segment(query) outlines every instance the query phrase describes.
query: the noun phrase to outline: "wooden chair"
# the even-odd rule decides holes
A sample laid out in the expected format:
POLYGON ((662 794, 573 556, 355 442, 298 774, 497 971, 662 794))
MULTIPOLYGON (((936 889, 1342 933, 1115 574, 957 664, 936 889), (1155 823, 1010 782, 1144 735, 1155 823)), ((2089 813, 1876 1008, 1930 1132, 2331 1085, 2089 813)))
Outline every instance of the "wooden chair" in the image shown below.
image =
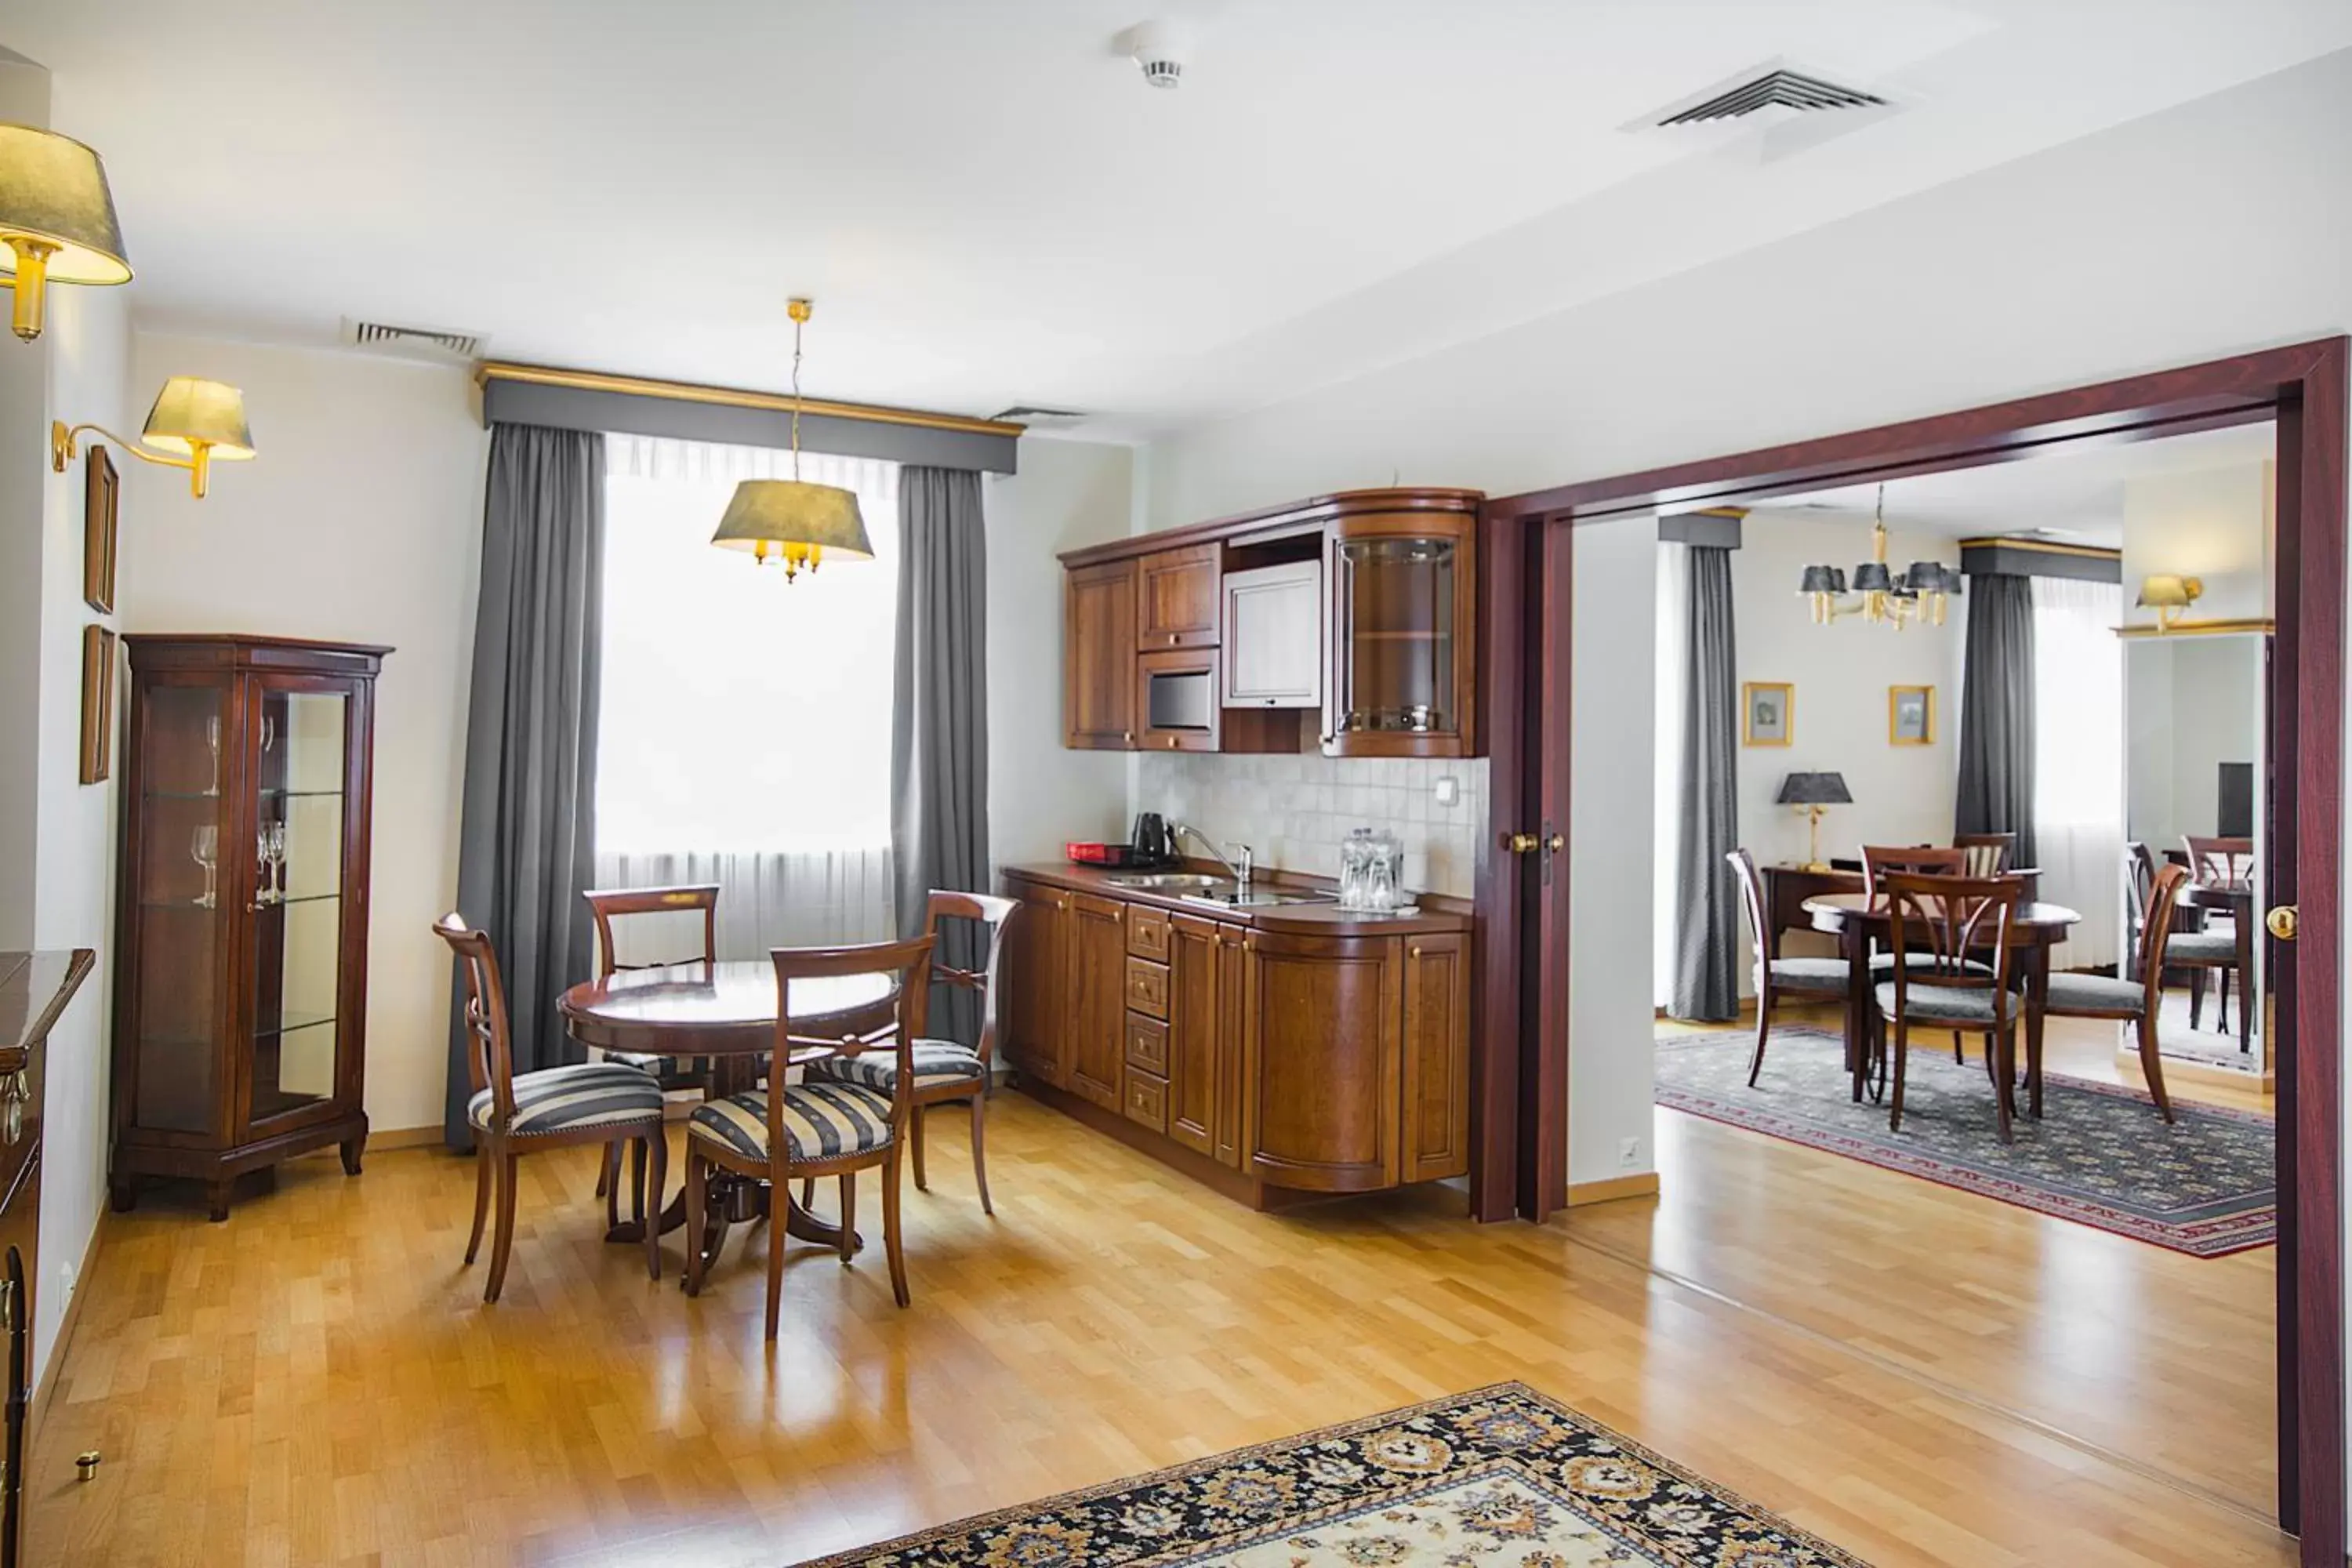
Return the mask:
MULTIPOLYGON (((1875 986, 1876 1006, 1892 1026, 1891 1130, 1899 1131, 1904 1101, 1909 1030, 1916 1025, 1986 1035, 1988 1061, 1994 1080, 2000 1136, 2004 1143, 2011 1142, 2015 1077, 2015 1031, 2021 1003, 2011 982, 2011 928, 2020 895, 2020 884, 2009 878, 1976 879, 1887 871, 1878 880, 1889 910, 1895 961, 1890 978, 1875 986), (1989 965, 1969 960, 1969 953, 1990 952, 1989 965)), ((2029 1061, 2029 1080, 2039 1083, 2040 1063, 2029 1061)))
MULTIPOLYGON (((704 884, 621 889, 595 889, 583 892, 593 922, 596 946, 596 979, 604 980, 619 971, 656 967, 676 962, 716 962, 715 910, 720 889, 717 885, 704 884), (627 917, 698 910, 702 914, 702 943, 699 954, 625 965, 617 963, 614 921, 627 917)), ((605 1059, 632 1067, 652 1077, 664 1091, 692 1089, 708 1092, 710 1069, 709 1062, 625 1052, 606 1052, 605 1059)), ((595 1192, 607 1202, 608 1224, 617 1226, 618 1179, 621 1144, 617 1140, 606 1149, 595 1192)))
MULTIPOLYGON (((495 1187, 498 1222, 484 1300, 498 1301, 509 1264, 515 1224, 518 1158, 546 1148, 606 1143, 619 1137, 635 1141, 656 1195, 665 1177, 667 1156, 660 1088, 637 1068, 604 1061, 560 1067, 517 1075, 513 1072, 507 1005, 500 971, 489 938, 452 911, 433 927, 461 961, 466 988, 466 1018, 472 1039, 467 1062, 472 1090, 467 1114, 476 1140, 478 1179, 473 1224, 464 1261, 470 1267, 477 1256, 495 1187)), ((646 1226, 646 1258, 652 1279, 661 1279, 658 1224, 646 1226)), ((640 1184, 641 1213, 657 1212, 658 1197, 649 1204, 640 1184)))
POLYGON ((2141 944, 2141 975, 2137 980, 2061 972, 2049 976, 2044 1012, 2049 1015, 2135 1022, 2144 1078, 2165 1122, 2175 1121, 2163 1079, 2158 1035, 2167 942, 2181 889, 2189 878, 2183 868, 2167 865, 2154 874, 2148 908, 2147 939, 2141 944))
MULTIPOLYGON (((2204 971, 2219 971, 2217 1028, 2228 1033, 2231 978, 2238 980, 2241 1049, 2250 1047, 2250 974, 2246 973, 2234 915, 2208 910, 2212 917, 2199 934, 2175 934, 2167 957, 2171 965, 2190 970, 2190 1028, 2200 1026, 2204 971)), ((2200 887, 2248 893, 2252 886, 2257 865, 2252 838, 2183 836, 2189 878, 2200 887)))
MULTIPOLYGON (((984 1163, 984 1107, 991 1089, 991 1072, 997 1026, 997 979, 1005 932, 1018 905, 1015 900, 988 895, 934 889, 929 895, 925 935, 937 942, 941 919, 969 920, 985 928, 985 947, 979 970, 964 971, 934 963, 932 984, 979 993, 981 1016, 976 1047, 940 1038, 916 1038, 912 1049, 915 1074, 910 1137, 914 1184, 928 1192, 925 1161, 925 1112, 933 1105, 969 1100, 971 1110, 971 1143, 977 1188, 984 1214, 992 1215, 984 1163)), ((897 1092, 898 1063, 893 1057, 872 1051, 861 1056, 824 1059, 804 1069, 803 1081, 834 1080, 862 1084, 887 1096, 897 1092)), ((803 1181, 803 1206, 813 1199, 814 1178, 803 1181)))
POLYGON ((1768 1043, 1771 1012, 1785 992, 1843 1000, 1850 985, 1848 963, 1841 957, 1773 958, 1762 880, 1751 853, 1742 847, 1727 855, 1736 873, 1754 939, 1752 973, 1756 995, 1757 1019, 1756 1037, 1748 1081, 1750 1088, 1757 1086, 1768 1043))
POLYGON ((1961 850, 1965 858, 1962 875, 1980 879, 2001 875, 2011 870, 2014 856, 2017 835, 2010 831, 1953 835, 1952 847, 1961 850))
MULTIPOLYGON (((1880 897, 1880 879, 1888 872, 1944 876, 1968 876, 1972 856, 1980 856, 1980 850, 1963 842, 1968 838, 1997 837, 2013 842, 2013 835, 1958 836, 1950 847, 1864 846, 1863 851, 1865 893, 1874 900, 1880 897)), ((1891 952, 1874 955, 1870 963, 1874 980, 1891 974, 1895 963, 1891 952)), ((1962 1033, 1954 1030, 1953 1047, 1955 1061, 1965 1061, 1962 1033)))
MULTIPOLYGON (((772 953, 778 986, 778 1016, 765 1089, 755 1089, 700 1103, 689 1116, 687 1150, 688 1292, 698 1295, 704 1268, 709 1167, 712 1165, 768 1184, 772 1206, 787 1204, 793 1178, 840 1177, 841 1259, 845 1266, 854 1259, 856 1173, 877 1164, 881 1168, 884 1238, 895 1300, 902 1309, 909 1300, 902 1253, 899 1214, 900 1151, 907 1132, 917 1079, 912 1047, 926 1026, 932 940, 927 936, 910 941, 823 949, 778 949, 772 953), (898 978, 892 1024, 869 1035, 824 1041, 794 1035, 790 1010, 792 981, 887 973, 898 978), (847 1081, 786 1082, 789 1067, 814 1065, 832 1058, 850 1058, 877 1047, 893 1057, 898 1068, 892 1094, 847 1081)), ((785 1251, 780 1207, 770 1226, 765 1337, 777 1336, 785 1251)))

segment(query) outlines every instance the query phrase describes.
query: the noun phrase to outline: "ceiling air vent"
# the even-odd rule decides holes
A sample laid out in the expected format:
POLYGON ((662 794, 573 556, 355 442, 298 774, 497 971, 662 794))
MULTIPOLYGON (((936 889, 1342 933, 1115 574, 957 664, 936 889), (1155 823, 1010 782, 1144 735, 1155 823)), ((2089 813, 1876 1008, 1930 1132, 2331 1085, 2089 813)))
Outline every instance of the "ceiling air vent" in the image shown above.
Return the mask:
POLYGON ((342 318, 341 338, 346 345, 393 356, 443 363, 469 363, 478 357, 486 341, 483 334, 439 329, 402 326, 346 318, 342 318))
POLYGON ((1653 121, 1660 129, 1741 119, 1769 110, 1805 111, 1884 108, 1888 100, 1877 95, 1787 68, 1772 68, 1653 121))
POLYGON ((1021 405, 1009 407, 990 416, 992 420, 1024 425, 1034 428, 1046 428, 1073 426, 1083 422, 1089 416, 1083 412, 1046 406, 1021 405))

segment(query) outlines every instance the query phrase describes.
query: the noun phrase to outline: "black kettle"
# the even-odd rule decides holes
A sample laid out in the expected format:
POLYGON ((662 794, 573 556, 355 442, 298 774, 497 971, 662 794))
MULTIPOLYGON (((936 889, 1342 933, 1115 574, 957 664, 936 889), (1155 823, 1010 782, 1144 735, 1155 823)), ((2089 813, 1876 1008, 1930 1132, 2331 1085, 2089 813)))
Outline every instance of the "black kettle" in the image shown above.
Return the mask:
POLYGON ((1146 812, 1137 815, 1133 827, 1130 847, 1133 861, 1139 865, 1157 865, 1171 859, 1172 848, 1163 817, 1158 813, 1146 812))

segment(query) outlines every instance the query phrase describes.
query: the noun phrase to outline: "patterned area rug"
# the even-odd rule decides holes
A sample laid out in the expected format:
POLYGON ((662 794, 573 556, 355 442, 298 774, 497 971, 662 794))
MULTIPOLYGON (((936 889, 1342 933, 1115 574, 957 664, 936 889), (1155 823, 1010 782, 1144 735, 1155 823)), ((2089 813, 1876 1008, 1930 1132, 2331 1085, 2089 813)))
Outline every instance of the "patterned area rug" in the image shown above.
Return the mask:
POLYGON ((1980 1062, 1954 1063, 1947 1034, 1915 1042, 1909 1058, 1903 1128, 1890 1133, 1885 1104, 1852 1101, 1840 1038, 1817 1028, 1781 1026, 1773 1030, 1758 1088, 1745 1084, 1752 1032, 1716 1031, 1660 1037, 1656 1055, 1656 1103, 2199 1257, 2217 1257, 2275 1243, 2274 1125, 2266 1115, 2173 1100, 2178 1123, 2168 1127, 2142 1091, 2045 1073, 2044 1118, 2019 1116, 2012 1146, 2000 1143, 1991 1085, 1980 1062))
POLYGON ((1190 1568, 1867 1568, 1859 1559, 1802 1532, 1518 1384, 1507 1384, 950 1525, 807 1564, 803 1568, 1069 1568, 1185 1563, 1190 1568))

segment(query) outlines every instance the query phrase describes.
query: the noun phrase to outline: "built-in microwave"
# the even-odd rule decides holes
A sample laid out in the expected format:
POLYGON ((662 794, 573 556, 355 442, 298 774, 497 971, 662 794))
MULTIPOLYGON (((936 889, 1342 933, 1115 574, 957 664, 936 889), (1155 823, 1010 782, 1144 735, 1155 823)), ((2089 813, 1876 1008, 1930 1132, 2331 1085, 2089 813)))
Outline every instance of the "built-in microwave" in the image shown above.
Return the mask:
POLYGON ((1216 750, 1221 707, 1217 687, 1217 649, 1202 648, 1145 654, 1139 660, 1139 707, 1143 724, 1143 748, 1169 750, 1216 750))

